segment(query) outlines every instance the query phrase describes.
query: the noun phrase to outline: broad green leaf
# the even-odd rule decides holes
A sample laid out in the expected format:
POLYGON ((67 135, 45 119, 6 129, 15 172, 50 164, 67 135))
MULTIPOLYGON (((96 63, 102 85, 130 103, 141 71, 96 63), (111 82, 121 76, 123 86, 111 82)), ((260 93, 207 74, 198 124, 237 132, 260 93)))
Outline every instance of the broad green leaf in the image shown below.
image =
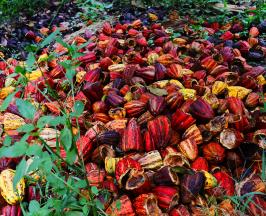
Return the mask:
POLYGON ((4 146, 1 148, 0 149, 0 158, 3 157, 9 157, 14 158, 24 155, 26 153, 28 146, 29 145, 25 142, 17 142, 12 145, 8 147, 4 146))
POLYGON ((96 199, 95 202, 96 206, 98 209, 102 209, 103 211, 104 208, 103 203, 98 199, 96 199))
POLYGON ((91 188, 91 192, 95 195, 97 196, 99 193, 99 189, 98 191, 97 187, 93 186, 91 188))
POLYGON ((22 159, 16 168, 15 177, 14 175, 13 184, 13 188, 16 188, 17 183, 22 179, 27 172, 27 164, 25 159, 22 159))
POLYGON ((53 41, 54 41, 60 32, 60 30, 58 29, 52 33, 47 37, 44 39, 40 45, 41 49, 42 48, 48 45, 53 41))
POLYGON ((66 122, 66 118, 63 116, 43 116, 38 120, 37 125, 38 128, 42 128, 46 126, 46 125, 53 126, 57 126, 61 124, 63 124, 63 126, 66 122))
MULTIPOLYGON (((89 209, 88 205, 84 205, 82 208, 83 214, 85 215, 89 215, 89 213, 90 209, 89 209)), ((87 201, 86 199, 85 202, 87 201)))
POLYGON ((31 213, 35 213, 36 212, 37 213, 40 209, 40 205, 38 201, 34 200, 32 200, 29 204, 29 210, 31 213))
POLYGON ((78 180, 79 181, 76 181, 74 186, 76 187, 74 188, 84 188, 88 185, 87 184, 85 180, 78 180))
POLYGON ((35 128, 33 124, 25 124, 21 126, 16 130, 19 132, 29 133, 30 132, 34 130, 35 128))
POLYGON ((34 106, 28 101, 21 99, 17 99, 16 102, 16 104, 21 115, 25 118, 31 119, 31 120, 33 119, 36 112, 36 110, 34 106))
POLYGON ((77 211, 69 211, 64 214, 67 216, 84 216, 83 212, 77 211))
POLYGON ((42 148, 41 146, 37 144, 32 144, 34 145, 30 145, 27 150, 27 152, 26 152, 28 156, 34 155, 35 156, 40 156, 42 152, 42 148))
POLYGON ((157 88, 149 86, 147 86, 147 89, 152 93, 158 96, 164 96, 168 94, 168 92, 164 89, 157 88))
POLYGON ((12 93, 7 96, 3 102, 0 107, 0 110, 1 112, 6 110, 9 105, 11 102, 14 96, 17 92, 18 91, 16 91, 12 93))
POLYGON ((8 135, 7 135, 4 140, 3 143, 4 146, 10 146, 12 142, 12 138, 8 135))
POLYGON ((66 75, 67 79, 71 82, 73 82, 73 77, 75 76, 76 72, 74 68, 69 68, 71 69, 66 69, 66 75))
POLYGON ((74 105, 74 112, 71 113, 71 116, 76 117, 78 117, 83 113, 84 109, 84 103, 83 105, 82 101, 76 101, 74 105))
POLYGON ((121 202, 122 201, 118 200, 116 202, 116 207, 119 211, 121 208, 121 202))
POLYGON ((60 140, 62 144, 67 151, 70 150, 71 146, 72 148, 72 134, 69 128, 65 127, 61 132, 60 136, 60 140))
POLYGON ((66 161, 70 164, 74 164, 75 160, 76 162, 77 156, 75 149, 73 149, 66 152, 66 161))
POLYGON ((31 52, 30 52, 27 57, 26 63, 26 67, 29 71, 32 70, 32 69, 34 65, 36 60, 35 61, 35 57, 33 53, 31 52))
POLYGON ((15 70, 16 73, 25 75, 26 73, 25 67, 17 66, 16 65, 15 70))
POLYGON ((27 141, 30 135, 29 133, 25 133, 20 140, 21 143, 22 141, 25 142, 27 141))

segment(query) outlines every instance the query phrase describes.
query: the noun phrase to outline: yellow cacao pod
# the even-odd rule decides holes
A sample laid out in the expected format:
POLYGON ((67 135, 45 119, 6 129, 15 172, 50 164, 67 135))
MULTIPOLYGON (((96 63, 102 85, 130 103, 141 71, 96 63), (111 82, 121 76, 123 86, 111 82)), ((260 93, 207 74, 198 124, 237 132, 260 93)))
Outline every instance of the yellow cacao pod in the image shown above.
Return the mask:
POLYGON ((209 93, 205 93, 207 94, 204 94, 202 98, 210 104, 213 109, 217 109, 219 105, 219 101, 215 94, 209 93))
POLYGON ((131 92, 127 92, 125 96, 124 95, 124 99, 128 102, 130 102, 133 98, 133 94, 131 92))
POLYGON ((158 16, 156 14, 152 13, 148 13, 148 16, 151 21, 157 21, 158 20, 158 16))
POLYGON ((184 89, 179 89, 179 91, 183 96, 185 100, 190 99, 195 99, 196 97, 196 90, 192 89, 186 89, 188 88, 184 89))
POLYGON ((212 87, 212 93, 216 95, 217 95, 225 91, 225 88, 226 90, 228 86, 225 82, 219 81, 215 81, 212 87))
POLYGON ((264 76, 262 75, 260 75, 256 78, 259 85, 266 85, 266 80, 264 76))
POLYGON ((215 177, 213 175, 206 171, 202 171, 205 177, 205 184, 204 189, 209 189, 213 188, 217 186, 217 181, 215 177))
POLYGON ((43 62, 48 60, 49 57, 47 53, 43 53, 45 54, 40 55, 37 61, 39 63, 43 62))
POLYGON ((123 72, 125 68, 125 64, 112 64, 114 65, 110 65, 108 68, 109 71, 112 72, 123 72))
POLYGON ((152 86, 160 88, 164 88, 165 87, 169 84, 169 80, 159 80, 161 81, 154 82, 152 85, 152 86))
POLYGON ((9 86, 7 87, 5 87, 0 90, 0 99, 4 99, 15 90, 15 87, 9 86))
POLYGON ((149 65, 153 65, 159 57, 160 56, 156 53, 154 52, 150 54, 149 54, 147 58, 147 61, 149 65))
POLYGON ((16 186, 16 190, 14 192, 13 185, 13 180, 15 175, 15 171, 11 169, 5 169, 7 170, 3 170, 0 175, 0 188, 1 194, 8 204, 14 205, 22 201, 24 197, 25 189, 25 182, 23 178, 20 180, 16 186))
POLYGON ((228 96, 231 97, 236 97, 242 99, 244 99, 251 91, 252 93, 252 90, 245 88, 241 86, 229 86, 228 88, 227 86, 228 92, 228 96))
POLYGON ((82 82, 84 77, 86 73, 86 71, 79 71, 76 75, 76 81, 77 83, 81 83, 82 82))
POLYGON ((15 130, 21 126, 25 124, 25 123, 24 119, 17 115, 10 113, 5 113, 4 116, 3 125, 4 123, 4 129, 7 130, 15 130))
POLYGON ((106 157, 105 160, 105 171, 109 174, 113 174, 115 171, 116 166, 118 162, 121 158, 106 157))
POLYGON ((26 73, 26 76, 28 80, 33 81, 39 79, 41 76, 42 78, 42 71, 40 70, 36 70, 34 71, 30 72, 32 73, 26 73))
POLYGON ((171 79, 169 83, 174 85, 180 88, 180 89, 184 89, 185 88, 180 81, 173 79, 171 79))

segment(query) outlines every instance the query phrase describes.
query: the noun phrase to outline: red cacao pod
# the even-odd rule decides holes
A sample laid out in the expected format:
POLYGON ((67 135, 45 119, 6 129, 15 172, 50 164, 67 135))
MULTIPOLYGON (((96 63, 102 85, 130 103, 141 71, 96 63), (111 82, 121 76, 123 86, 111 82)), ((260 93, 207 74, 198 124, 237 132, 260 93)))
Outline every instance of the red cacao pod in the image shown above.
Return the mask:
POLYGON ((161 208, 170 210, 172 208, 178 204, 179 198, 179 192, 177 188, 166 186, 156 186, 156 187, 152 189, 153 194, 154 193, 158 200, 158 204, 161 208))
POLYGON ((206 145, 203 146, 203 152, 204 158, 208 160, 208 161, 217 162, 219 162, 218 163, 223 161, 225 156, 225 150, 220 144, 215 142, 211 142, 206 145))
POLYGON ((132 203, 128 196, 126 195, 122 195, 120 198, 114 201, 113 202, 108 208, 106 211, 107 214, 111 216, 135 216, 135 213, 133 209, 132 203), (119 208, 117 207, 120 206, 119 208))
POLYGON ((133 169, 140 170, 141 170, 141 164, 131 158, 127 157, 128 158, 124 158, 118 161, 117 166, 116 164, 115 175, 116 179, 120 187, 122 186, 123 182, 126 182, 126 178, 128 178, 127 174, 133 169))
POLYGON ((142 194, 140 195, 134 200, 133 205, 136 211, 137 215, 142 216, 159 215, 163 214, 162 213, 162 212, 158 206, 158 202, 156 197, 154 194, 150 193, 146 194, 142 194))
POLYGON ((126 130, 125 128, 122 137, 121 145, 121 149, 126 152, 127 151, 129 151, 134 150, 139 151, 143 150, 142 138, 141 134, 140 127, 137 122, 135 118, 132 118, 128 123, 126 130))
POLYGON ((190 107, 190 111, 197 119, 202 120, 209 120, 213 118, 214 118, 214 113, 212 108, 209 103, 207 103, 204 99, 200 98, 197 99, 197 100, 192 103, 190 107))
POLYGON ((209 169, 208 163, 206 159, 203 157, 199 157, 195 159, 191 165, 191 168, 197 171, 199 171, 203 170, 208 171, 209 169))
POLYGON ((148 122, 148 133, 150 134, 149 138, 153 141, 155 146, 156 146, 156 149, 160 149, 166 147, 171 138, 171 127, 169 119, 165 116, 160 116, 153 120, 148 122))

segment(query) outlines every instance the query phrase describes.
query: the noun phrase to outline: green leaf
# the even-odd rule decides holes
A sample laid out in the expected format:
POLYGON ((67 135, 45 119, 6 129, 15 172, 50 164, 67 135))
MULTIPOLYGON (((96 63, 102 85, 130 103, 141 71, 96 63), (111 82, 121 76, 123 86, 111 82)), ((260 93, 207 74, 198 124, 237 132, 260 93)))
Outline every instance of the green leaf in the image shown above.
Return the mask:
POLYGON ((0 158, 3 157, 8 157, 15 158, 21 156, 25 154, 28 148, 28 143, 26 142, 18 142, 14 143, 14 145, 8 147, 4 146, 1 148, 0 149, 0 158))
POLYGON ((17 66, 16 65, 15 70, 16 73, 25 75, 26 74, 26 70, 25 67, 17 66))
POLYGON ((99 189, 98 191, 97 187, 93 186, 91 188, 91 192, 95 195, 97 196, 99 193, 99 189))
POLYGON ((46 126, 47 125, 56 127, 55 126, 61 125, 59 124, 65 125, 66 123, 66 118, 63 116, 43 116, 38 120, 37 125, 38 128, 42 128, 46 126))
POLYGON ((70 150, 71 146, 72 148, 72 134, 69 128, 65 127, 61 132, 60 136, 60 140, 62 144, 67 151, 70 150))
POLYGON ((66 75, 67 79, 71 82, 73 82, 73 77, 75 76, 76 72, 74 69, 75 68, 69 68, 71 69, 66 69, 66 75))
POLYGON ((103 211, 104 208, 103 203, 98 199, 96 199, 95 202, 96 206, 98 209, 102 209, 103 211))
MULTIPOLYGON (((89 211, 90 211, 89 207, 86 205, 85 204, 82 208, 82 210, 84 215, 89 215, 89 211)), ((85 201, 86 201, 86 200, 85 199, 85 201)))
POLYGON ((121 208, 121 202, 122 201, 118 200, 116 202, 116 207, 119 211, 121 208))
POLYGON ((77 211, 69 211, 64 214, 67 216, 84 216, 83 212, 77 211))
POLYGON ((21 179, 23 178, 27 171, 27 164, 25 159, 22 159, 16 168, 15 177, 14 175, 13 184, 13 188, 16 188, 16 186, 21 179))
POLYGON ((81 189, 79 188, 84 188, 88 185, 87 184, 85 180, 78 180, 77 182, 76 180, 74 187, 75 185, 75 188, 81 189))
POLYGON ((151 86, 147 86, 147 89, 152 93, 158 96, 164 96, 168 95, 168 92, 164 89, 156 88, 151 86))
POLYGON ((66 152, 66 161, 70 164, 74 164, 75 160, 76 162, 77 155, 75 149, 73 149, 66 152))
POLYGON ((32 70, 32 69, 34 65, 36 60, 35 61, 35 57, 33 53, 31 52, 30 52, 27 57, 26 63, 26 67, 28 70, 32 70))
POLYGON ((48 37, 44 39, 40 45, 41 49, 42 48, 48 45, 54 40, 55 40, 55 39, 58 35, 60 32, 59 28, 58 30, 57 28, 56 31, 55 31, 48 36, 48 37))
POLYGON ((16 102, 16 104, 21 115, 25 118, 33 120, 34 116, 36 112, 36 110, 34 106, 28 101, 26 101, 22 99, 17 99, 16 102))
POLYGON ((42 152, 42 150, 41 146, 37 144, 32 144, 34 145, 30 145, 27 150, 27 155, 29 156, 33 155, 36 156, 40 156, 42 152))
POLYGON ((4 140, 3 143, 4 146, 10 146, 12 142, 12 138, 8 135, 7 135, 4 140))
POLYGON ((84 109, 84 105, 82 101, 76 101, 74 105, 74 112, 71 113, 71 116, 76 117, 78 117, 83 113, 84 109))
POLYGON ((21 126, 16 130, 19 132, 29 133, 30 132, 34 130, 35 128, 33 124, 25 124, 21 126))
POLYGON ((34 200, 32 200, 29 205, 29 209, 30 213, 35 213, 36 212, 37 213, 40 209, 40 203, 39 205, 38 201, 34 200))
POLYGON ((11 102, 14 96, 17 92, 18 91, 16 91, 12 93, 7 96, 3 102, 0 107, 0 111, 2 112, 5 111, 11 102))

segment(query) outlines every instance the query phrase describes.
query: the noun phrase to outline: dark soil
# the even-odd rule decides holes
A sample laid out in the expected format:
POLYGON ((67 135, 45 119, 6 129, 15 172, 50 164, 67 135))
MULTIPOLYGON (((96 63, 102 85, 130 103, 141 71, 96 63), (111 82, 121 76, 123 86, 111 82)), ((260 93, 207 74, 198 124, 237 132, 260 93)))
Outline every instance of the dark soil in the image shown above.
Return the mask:
POLYGON ((46 8, 42 9, 37 12, 32 16, 26 15, 21 15, 14 20, 9 20, 4 22, 0 27, 0 51, 3 51, 6 57, 14 56, 18 58, 24 59, 26 54, 25 51, 26 46, 34 43, 34 40, 30 39, 24 36, 31 30, 37 36, 41 36, 39 30, 44 27, 51 29, 55 27, 63 26, 65 30, 61 33, 64 35, 77 30, 81 29, 81 22, 77 12, 81 12, 80 8, 73 2, 62 4, 59 2, 52 1, 46 8))

